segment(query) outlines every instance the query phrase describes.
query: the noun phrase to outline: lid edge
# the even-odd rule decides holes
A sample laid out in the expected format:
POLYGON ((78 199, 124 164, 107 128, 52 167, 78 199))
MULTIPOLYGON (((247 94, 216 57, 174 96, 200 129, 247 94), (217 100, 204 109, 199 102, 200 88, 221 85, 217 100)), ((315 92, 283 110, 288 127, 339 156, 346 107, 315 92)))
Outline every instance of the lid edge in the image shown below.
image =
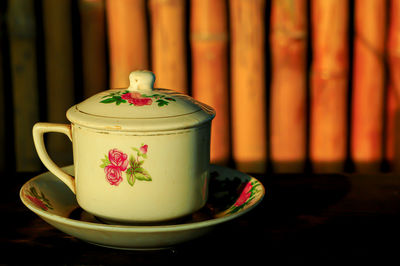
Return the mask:
POLYGON ((205 104, 201 103, 201 109, 195 112, 176 116, 156 118, 120 118, 96 116, 82 112, 73 105, 66 113, 67 118, 71 123, 93 129, 109 131, 136 132, 158 132, 193 128, 198 127, 213 120, 216 114, 215 109, 205 104))

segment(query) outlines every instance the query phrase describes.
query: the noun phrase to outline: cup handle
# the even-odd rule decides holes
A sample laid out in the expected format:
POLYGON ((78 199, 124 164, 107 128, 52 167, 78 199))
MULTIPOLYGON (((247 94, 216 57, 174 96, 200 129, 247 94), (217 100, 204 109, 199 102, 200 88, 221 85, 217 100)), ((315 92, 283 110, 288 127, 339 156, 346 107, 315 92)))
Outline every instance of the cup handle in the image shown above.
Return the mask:
POLYGON ((65 172, 59 167, 53 161, 49 156, 46 150, 43 137, 44 133, 53 132, 62 133, 68 136, 68 138, 72 141, 71 125, 67 124, 45 123, 36 123, 33 128, 33 138, 36 149, 39 157, 48 170, 56 176, 69 187, 74 194, 76 193, 75 184, 74 178, 70 175, 65 172))

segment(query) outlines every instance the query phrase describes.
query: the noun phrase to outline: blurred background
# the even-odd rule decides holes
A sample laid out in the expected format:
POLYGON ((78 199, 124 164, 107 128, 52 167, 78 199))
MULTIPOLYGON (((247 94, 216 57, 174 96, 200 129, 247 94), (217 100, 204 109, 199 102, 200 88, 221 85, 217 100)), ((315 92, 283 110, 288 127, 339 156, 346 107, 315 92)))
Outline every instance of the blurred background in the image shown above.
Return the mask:
MULTIPOLYGON (((31 130, 34 123, 40 121, 67 123, 65 112, 69 107, 102 90, 128 87, 128 74, 135 69, 150 69, 156 74, 156 86, 184 92, 216 108, 217 116, 213 123, 211 153, 212 162, 231 166, 247 172, 361 172, 400 171, 398 105, 400 89, 400 0, 186 0, 9 0, 0 2, 0 171, 44 171, 33 145, 31 130)), ((60 165, 72 164, 72 144, 63 134, 50 134, 46 140, 50 155, 60 165)))

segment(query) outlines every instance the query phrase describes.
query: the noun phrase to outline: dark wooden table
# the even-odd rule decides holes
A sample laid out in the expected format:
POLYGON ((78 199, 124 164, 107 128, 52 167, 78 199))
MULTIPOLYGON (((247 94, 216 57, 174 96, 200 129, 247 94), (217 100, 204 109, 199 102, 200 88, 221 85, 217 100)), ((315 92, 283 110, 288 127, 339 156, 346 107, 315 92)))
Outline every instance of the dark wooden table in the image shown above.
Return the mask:
POLYGON ((270 262, 274 265, 281 264, 317 263, 323 265, 332 263, 355 262, 359 265, 365 262, 376 262, 380 265, 385 262, 398 263, 400 256, 400 177, 392 174, 363 175, 359 174, 330 174, 256 175, 265 185, 267 194, 263 201, 256 209, 241 217, 218 227, 210 234, 201 238, 167 250, 139 252, 109 249, 88 244, 53 228, 25 207, 19 199, 18 192, 22 184, 35 175, 34 173, 20 173, 16 174, 0 174, 3 181, 1 207, 0 263, 9 264, 31 263, 40 264, 99 264, 103 265, 128 264, 136 265, 163 264, 178 262, 187 264, 224 262, 224 265, 263 262, 270 262))

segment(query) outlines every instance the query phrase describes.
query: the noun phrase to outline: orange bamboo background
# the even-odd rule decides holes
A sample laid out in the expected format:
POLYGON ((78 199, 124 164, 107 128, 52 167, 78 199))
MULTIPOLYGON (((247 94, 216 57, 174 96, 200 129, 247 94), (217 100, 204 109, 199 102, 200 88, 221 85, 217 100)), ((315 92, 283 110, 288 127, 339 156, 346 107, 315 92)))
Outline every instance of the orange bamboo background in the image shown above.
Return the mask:
POLYGON ((270 41, 271 47, 271 72, 270 97, 271 101, 270 106, 270 132, 271 144, 270 153, 273 169, 280 172, 295 172, 304 171, 306 156, 306 118, 307 64, 307 37, 308 33, 307 24, 307 1, 303 0, 299 1, 282 1, 276 0, 272 2, 271 11, 270 41))
POLYGON ((313 165, 313 169, 317 171, 326 171, 342 169, 346 158, 347 126, 347 104, 349 60, 348 52, 349 48, 348 33, 349 2, 345 0, 328 0, 324 1, 312 0, 311 5, 312 52, 313 58, 311 72, 311 102, 310 145, 310 157, 313 165))
MULTIPOLYGON (((211 159, 213 163, 228 165, 247 172, 299 172, 400 171, 400 111, 400 1, 394 0, 170 0, 7 0, 0 3, 0 57, 1 61, 0 90, 0 171, 21 171, 44 170, 33 149, 31 134, 32 125, 38 121, 65 122, 65 112, 68 107, 103 89, 128 86, 128 72, 138 69, 150 69, 156 73, 156 85, 186 93, 214 107, 218 113, 212 127, 211 159)), ((64 165, 72 163, 71 143, 66 139, 48 138, 48 148, 58 164, 64 165)))

